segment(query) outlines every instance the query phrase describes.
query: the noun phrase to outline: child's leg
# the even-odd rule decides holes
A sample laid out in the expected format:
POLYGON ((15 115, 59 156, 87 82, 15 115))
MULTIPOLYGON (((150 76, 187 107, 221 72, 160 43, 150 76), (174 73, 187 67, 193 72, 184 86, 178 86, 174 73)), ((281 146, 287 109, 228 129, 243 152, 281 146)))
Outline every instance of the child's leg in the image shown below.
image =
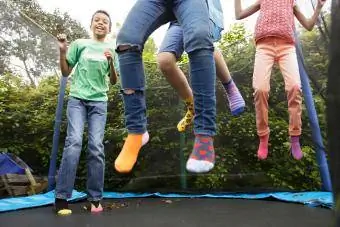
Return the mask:
POLYGON ((72 210, 68 209, 68 205, 66 200, 72 196, 72 192, 74 185, 76 174, 77 166, 78 164, 82 146, 82 141, 84 126, 86 119, 87 113, 86 108, 83 101, 81 100, 70 97, 68 101, 67 110, 67 117, 68 121, 67 130, 67 135, 64 149, 57 180, 56 184, 55 195, 56 199, 55 203, 56 209, 58 215, 70 215, 72 210))
POLYGON ((91 212, 99 212, 103 210, 100 201, 102 197, 104 182, 105 158, 103 141, 106 122, 107 112, 107 102, 87 102, 88 116, 88 139, 87 162, 87 187, 88 199, 91 203, 91 212))
POLYGON ((302 120, 301 121, 302 108, 302 104, 301 85, 299 69, 296 55, 296 51, 295 46, 283 44, 279 50, 279 62, 281 71, 284 77, 285 84, 285 88, 287 95, 288 104, 289 120, 289 132, 291 143, 291 150, 292 154, 295 159, 300 160, 303 156, 303 154, 300 145, 299 138, 301 134, 302 120))
POLYGON ((228 68, 223 56, 220 50, 216 48, 214 52, 214 58, 216 66, 216 74, 219 79, 224 87, 225 88, 227 97, 232 115, 237 116, 241 114, 244 110, 245 104, 245 102, 243 98, 236 85, 232 79, 228 68))
POLYGON ((214 167, 215 159, 215 154, 213 144, 213 137, 216 133, 216 106, 215 87, 216 73, 215 64, 213 56, 213 45, 209 29, 210 23, 207 5, 205 1, 189 0, 174 0, 173 2, 175 15, 181 25, 184 32, 185 49, 189 56, 191 74, 192 78, 191 82, 194 96, 195 113, 194 124, 194 132, 196 136, 194 147, 186 166, 188 171, 199 173, 208 172, 214 167))
POLYGON ((169 16, 167 10, 167 1, 137 1, 129 13, 117 37, 117 51, 119 60, 121 79, 126 125, 128 131, 128 135, 121 152, 118 156, 115 162, 115 167, 118 172, 126 173, 131 171, 137 160, 138 155, 143 144, 143 135, 146 131, 146 125, 147 121, 146 116, 145 87, 145 78, 142 59, 142 49, 146 40, 155 29, 169 21, 169 16))
POLYGON ((184 74, 181 70, 177 65, 175 56, 171 53, 164 52, 157 55, 157 59, 162 73, 166 76, 167 80, 174 89, 178 92, 180 97, 184 100, 187 110, 186 114, 180 121, 177 125, 178 132, 184 132, 189 125, 192 124, 194 117, 194 108, 192 91, 186 78, 184 74))
POLYGON ((175 55, 169 52, 163 52, 158 54, 157 59, 158 64, 163 74, 172 87, 176 90, 181 98, 181 99, 185 100, 193 97, 192 92, 188 82, 182 70, 178 67, 176 63, 177 61, 175 55))
POLYGON ((163 74, 172 87, 177 91, 179 95, 185 102, 187 109, 187 111, 185 115, 177 125, 178 131, 183 132, 192 122, 194 117, 194 113, 193 94, 186 77, 182 71, 177 65, 176 63, 182 54, 184 50, 183 37, 183 31, 178 22, 172 22, 170 26, 160 47, 159 53, 157 57, 158 64, 163 74))
POLYGON ((274 61, 274 52, 272 47, 270 41, 266 42, 263 41, 262 43, 257 45, 255 58, 253 78, 254 100, 255 105, 257 133, 260 139, 259 147, 257 153, 259 159, 266 159, 268 154, 269 127, 268 120, 268 100, 270 88, 270 78, 274 61))

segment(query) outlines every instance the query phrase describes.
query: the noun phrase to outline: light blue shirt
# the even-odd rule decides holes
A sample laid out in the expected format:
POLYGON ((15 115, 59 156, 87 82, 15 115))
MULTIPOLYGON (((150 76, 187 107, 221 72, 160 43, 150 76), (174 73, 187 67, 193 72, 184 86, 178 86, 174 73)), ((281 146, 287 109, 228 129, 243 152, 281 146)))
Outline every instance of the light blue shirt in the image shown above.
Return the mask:
POLYGON ((212 33, 214 42, 216 42, 220 40, 221 38, 221 31, 224 30, 224 23, 223 12, 220 0, 206 0, 208 5, 209 11, 209 17, 213 24, 212 33))

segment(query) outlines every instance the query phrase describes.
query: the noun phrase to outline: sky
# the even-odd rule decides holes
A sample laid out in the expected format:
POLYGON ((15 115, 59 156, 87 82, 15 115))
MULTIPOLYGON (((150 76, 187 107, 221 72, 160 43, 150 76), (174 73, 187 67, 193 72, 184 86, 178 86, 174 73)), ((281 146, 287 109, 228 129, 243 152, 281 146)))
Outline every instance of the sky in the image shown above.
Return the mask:
MULTIPOLYGON (((122 24, 128 13, 136 1, 137 0, 84 0, 37 0, 43 9, 50 12, 58 8, 61 12, 65 12, 69 13, 72 18, 78 20, 85 28, 89 28, 90 22, 92 15, 96 10, 100 9, 104 9, 109 12, 114 26, 117 21, 122 24)), ((253 31, 254 26, 256 22, 257 14, 255 14, 248 18, 241 21, 236 21, 234 15, 234 0, 221 0, 222 5, 224 13, 224 18, 225 28, 226 32, 230 26, 235 23, 238 22, 244 23, 249 31, 253 31)), ((159 46, 165 34, 168 25, 164 25, 156 31, 151 35, 155 41, 156 45, 159 46)), ((301 9, 307 16, 311 16, 312 13, 311 0, 296 0, 301 9)), ((242 6, 246 7, 256 0, 242 0, 242 6)), ((332 1, 328 0, 327 6, 332 1)))

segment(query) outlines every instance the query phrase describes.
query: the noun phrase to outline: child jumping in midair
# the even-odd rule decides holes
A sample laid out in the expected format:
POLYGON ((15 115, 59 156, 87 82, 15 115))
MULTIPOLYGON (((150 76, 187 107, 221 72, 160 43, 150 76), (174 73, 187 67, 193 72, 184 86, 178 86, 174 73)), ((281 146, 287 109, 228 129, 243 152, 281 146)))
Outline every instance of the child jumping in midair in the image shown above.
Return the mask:
POLYGON ((209 9, 210 3, 217 0, 137 0, 135 4, 130 11, 117 36, 117 45, 116 52, 118 53, 121 76, 122 91, 124 103, 124 110, 128 134, 123 147, 114 164, 116 170, 121 173, 127 173, 131 171, 137 161, 143 142, 143 135, 147 130, 147 125, 145 91, 145 77, 142 58, 142 54, 145 42, 150 35, 163 24, 176 20, 180 23, 183 29, 183 33, 185 50, 188 54, 189 58, 191 78, 191 86, 193 91, 195 115, 194 120, 194 127, 195 139, 193 148, 187 164, 188 170, 192 172, 199 173, 209 172, 213 169, 215 162, 215 152, 213 142, 213 138, 216 134, 216 104, 215 83, 216 75, 215 64, 213 56, 214 50, 210 24, 209 9))
POLYGON ((257 133, 260 140, 259 147, 257 153, 259 159, 266 159, 268 154, 268 143, 270 130, 268 124, 268 102, 270 87, 270 79, 273 63, 277 62, 283 75, 285 84, 285 90, 287 95, 289 118, 289 131, 291 147, 291 153, 295 159, 300 160, 303 156, 299 140, 302 125, 301 118, 302 107, 301 86, 299 70, 296 54, 294 32, 295 32, 294 15, 302 25, 308 30, 312 30, 317 20, 319 14, 326 0, 319 0, 316 8, 312 17, 308 19, 303 15, 296 4, 295 0, 258 0, 246 9, 242 9, 241 4, 241 0, 235 0, 235 15, 238 20, 245 18, 260 10, 259 15, 255 30, 256 53, 255 58, 253 78, 254 100, 255 104, 257 133))
MULTIPOLYGON (((184 51, 183 31, 178 21, 172 21, 165 35, 165 37, 161 45, 157 59, 160 69, 167 79, 170 84, 176 89, 180 96, 185 102, 187 110, 186 114, 177 125, 178 132, 183 132, 192 122, 194 118, 193 98, 193 94, 188 82, 184 74, 178 66, 177 67, 176 61, 180 58, 184 51)), ((216 68, 216 74, 223 86, 226 92, 226 96, 229 103, 229 107, 232 115, 237 116, 244 112, 245 102, 235 83, 232 79, 228 68, 221 51, 215 46, 214 57, 216 68)), ((213 4, 208 10, 216 10, 219 14, 221 16, 215 19, 223 26, 223 13, 221 8, 217 6, 215 9, 213 4)), ((218 29, 214 35, 214 42, 218 42, 221 37, 220 32, 222 31, 223 27, 218 29)))
POLYGON ((67 130, 67 135, 55 191, 55 207, 58 215, 70 215, 72 212, 68 207, 67 199, 71 197, 76 175, 77 167, 82 147, 82 140, 85 122, 88 122, 88 137, 87 164, 88 168, 87 183, 87 193, 90 204, 88 208, 91 212, 99 212, 103 210, 100 201, 102 198, 104 183, 104 171, 105 161, 103 140, 107 114, 107 93, 109 89, 109 81, 114 85, 117 81, 117 75, 119 70, 117 57, 113 57, 114 49, 114 42, 107 41, 106 38, 111 29, 111 20, 109 14, 105 11, 99 10, 94 13, 91 22, 91 30, 94 36, 90 39, 79 39, 71 43, 69 49, 67 50, 66 36, 62 34, 58 36, 60 52, 60 65, 63 76, 68 76, 74 67, 67 108, 67 117, 68 121, 67 130))

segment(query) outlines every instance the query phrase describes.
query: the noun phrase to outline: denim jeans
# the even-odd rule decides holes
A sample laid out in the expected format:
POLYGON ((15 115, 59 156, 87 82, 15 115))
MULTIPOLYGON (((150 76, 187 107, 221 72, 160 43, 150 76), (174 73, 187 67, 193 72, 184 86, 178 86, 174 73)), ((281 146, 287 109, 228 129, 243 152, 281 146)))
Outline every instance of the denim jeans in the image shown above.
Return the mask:
POLYGON ((214 49, 208 9, 207 2, 203 0, 138 0, 129 13, 117 37, 117 53, 118 53, 125 110, 126 127, 130 133, 143 134, 146 130, 146 125, 145 78, 142 57, 142 53, 145 42, 152 32, 162 25, 170 21, 177 20, 183 29, 184 43, 184 49, 188 53, 190 62, 190 71, 192 78, 192 86, 194 97, 195 116, 194 121, 194 133, 198 134, 211 136, 215 135, 216 127, 215 123, 216 119, 216 110, 215 79, 216 75, 213 54, 214 49), (126 94, 125 90, 132 90, 135 92, 126 94))
POLYGON ((170 24, 168 29, 161 44, 159 48, 158 53, 162 53, 166 52, 174 54, 178 61, 181 57, 184 51, 183 31, 183 30, 180 25, 177 21, 172 21, 170 24))
POLYGON ((102 197, 104 182, 104 175, 105 161, 103 140, 106 122, 107 110, 107 102, 93 101, 88 101, 70 97, 68 101, 67 110, 67 120, 68 118, 67 135, 63 153, 56 186, 55 193, 56 198, 67 199, 71 197, 76 175, 78 163, 82 148, 82 141, 85 122, 88 122, 88 138, 87 161, 88 174, 87 177, 87 185, 88 201, 99 201, 102 197))

